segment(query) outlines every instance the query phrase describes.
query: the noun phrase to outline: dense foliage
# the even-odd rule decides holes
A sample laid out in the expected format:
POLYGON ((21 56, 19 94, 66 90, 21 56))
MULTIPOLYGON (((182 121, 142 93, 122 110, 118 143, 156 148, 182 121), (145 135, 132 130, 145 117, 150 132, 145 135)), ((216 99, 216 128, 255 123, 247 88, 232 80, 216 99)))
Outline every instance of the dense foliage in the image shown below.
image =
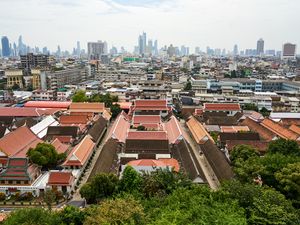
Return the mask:
POLYGON ((130 166, 126 167, 120 179, 112 174, 99 174, 81 188, 80 193, 86 199, 90 206, 82 210, 69 206, 58 212, 41 209, 26 209, 18 210, 11 214, 4 224, 54 224, 94 225, 103 224, 137 224, 141 225, 148 224, 184 224, 224 224, 241 225, 245 224, 256 225, 289 225, 300 224, 299 202, 300 190, 300 160, 298 145, 291 141, 285 140, 276 140, 270 144, 268 151, 262 158, 257 150, 245 145, 235 147, 231 155, 232 164, 236 175, 236 179, 223 183, 220 189, 212 192, 206 185, 193 184, 184 174, 165 170, 158 170, 150 174, 141 174, 137 172, 130 166), (259 178, 263 183, 253 182, 259 178))
POLYGON ((46 168, 51 168, 56 166, 66 158, 66 155, 63 153, 58 153, 53 145, 45 143, 40 143, 33 149, 29 149, 29 152, 28 150, 27 155, 29 159, 31 162, 46 168))

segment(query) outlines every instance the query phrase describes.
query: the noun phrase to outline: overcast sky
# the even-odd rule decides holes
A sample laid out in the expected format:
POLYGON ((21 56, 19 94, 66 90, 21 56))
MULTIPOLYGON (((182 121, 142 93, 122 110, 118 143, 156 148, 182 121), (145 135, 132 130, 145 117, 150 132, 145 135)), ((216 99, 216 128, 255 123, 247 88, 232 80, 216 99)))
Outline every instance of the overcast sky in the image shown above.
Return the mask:
POLYGON ((149 38, 157 39, 160 46, 172 44, 178 46, 183 45, 190 46, 194 52, 194 46, 199 46, 204 51, 208 45, 212 48, 224 48, 232 50, 234 44, 238 44, 239 49, 256 48, 256 41, 262 37, 265 41, 265 49, 275 49, 280 50, 283 42, 297 43, 299 53, 300 37, 300 0, 26 0, 25 0, 0 0, 0 36, 5 35, 9 37, 10 41, 17 41, 18 36, 22 34, 24 42, 32 46, 47 46, 54 51, 59 43, 62 49, 70 50, 75 46, 78 39, 81 43, 81 47, 86 48, 87 41, 106 40, 109 46, 113 45, 118 47, 123 46, 132 52, 133 46, 137 45, 138 35, 144 31, 149 38))

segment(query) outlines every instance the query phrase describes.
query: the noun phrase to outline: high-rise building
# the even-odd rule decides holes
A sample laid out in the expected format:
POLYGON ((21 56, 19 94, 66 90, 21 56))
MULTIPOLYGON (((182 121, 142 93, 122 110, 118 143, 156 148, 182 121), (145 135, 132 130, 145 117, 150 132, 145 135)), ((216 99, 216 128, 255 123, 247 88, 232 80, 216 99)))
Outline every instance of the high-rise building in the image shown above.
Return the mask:
POLYGON ((142 36, 143 38, 143 44, 144 54, 146 52, 147 46, 147 36, 145 32, 144 31, 142 36))
POLYGON ((145 54, 144 53, 143 37, 142 35, 139 35, 138 43, 139 53, 141 55, 145 54))
POLYGON ((158 42, 156 39, 154 42, 154 55, 158 55, 158 42))
POLYGON ((80 42, 78 41, 77 40, 77 45, 76 52, 77 56, 80 56, 81 50, 80 46, 80 42))
POLYGON ((149 54, 153 54, 153 42, 150 38, 148 41, 147 51, 149 54))
POLYGON ((296 44, 289 43, 285 43, 283 46, 282 54, 282 58, 285 59, 295 59, 296 55, 296 44))
POLYGON ((21 63, 22 68, 27 70, 38 67, 45 67, 49 66, 49 55, 44 55, 40 54, 34 55, 33 53, 29 53, 25 55, 20 55, 21 63))
POLYGON ((239 54, 238 47, 237 43, 236 45, 235 43, 233 51, 233 55, 235 55, 235 56, 239 54))
POLYGON ((105 50, 107 53, 107 43, 105 42, 99 41, 97 42, 88 42, 88 58, 91 59, 95 59, 99 60, 101 59, 101 55, 105 54, 105 50))
POLYGON ((264 54, 264 41, 261 37, 257 42, 257 47, 256 52, 258 56, 260 56, 264 54))
POLYGON ((2 46, 2 56, 5 57, 9 57, 10 55, 10 47, 8 38, 5 36, 3 36, 1 40, 2 46))

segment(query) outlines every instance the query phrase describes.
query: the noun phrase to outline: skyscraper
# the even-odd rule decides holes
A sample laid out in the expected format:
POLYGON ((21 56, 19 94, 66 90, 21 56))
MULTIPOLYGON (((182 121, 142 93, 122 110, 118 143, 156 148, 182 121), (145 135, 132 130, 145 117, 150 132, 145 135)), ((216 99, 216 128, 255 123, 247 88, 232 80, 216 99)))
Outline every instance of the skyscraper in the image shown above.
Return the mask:
POLYGON ((257 47, 256 52, 257 50, 257 55, 261 56, 262 55, 264 54, 264 41, 261 37, 257 42, 257 47))
POLYGON ((158 55, 158 42, 156 39, 154 42, 154 55, 158 55))
POLYGON ((81 42, 77 41, 77 45, 76 52, 77 56, 80 56, 81 51, 80 47, 80 43, 81 42))
POLYGON ((282 54, 282 58, 285 59, 292 58, 290 59, 295 59, 296 55, 296 44, 286 43, 283 46, 282 54))
POLYGON ((234 56, 238 55, 239 51, 238 50, 238 45, 236 44, 235 43, 233 51, 233 55, 236 55, 234 56))
POLYGON ((144 50, 143 37, 142 35, 139 35, 138 43, 139 53, 141 55, 145 54, 144 53, 144 50))
POLYGON ((143 42, 144 54, 146 52, 147 46, 147 36, 145 32, 143 32, 143 42))
POLYGON ((88 42, 88 58, 91 59, 101 59, 101 55, 105 54, 105 51, 107 51, 107 43, 105 42, 99 41, 97 42, 88 42))
POLYGON ((8 38, 5 36, 3 36, 1 40, 2 46, 2 56, 5 57, 9 57, 10 55, 10 47, 8 38))

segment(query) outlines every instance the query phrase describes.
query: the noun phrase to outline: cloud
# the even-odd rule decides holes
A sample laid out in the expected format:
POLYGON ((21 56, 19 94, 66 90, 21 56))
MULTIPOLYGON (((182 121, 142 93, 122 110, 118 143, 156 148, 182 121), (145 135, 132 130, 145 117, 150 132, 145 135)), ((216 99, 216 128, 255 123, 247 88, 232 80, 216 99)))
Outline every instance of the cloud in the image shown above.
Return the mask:
POLYGON ((112 0, 112 2, 114 2, 118 4, 126 6, 141 7, 151 8, 152 7, 156 7, 169 0, 112 0))

